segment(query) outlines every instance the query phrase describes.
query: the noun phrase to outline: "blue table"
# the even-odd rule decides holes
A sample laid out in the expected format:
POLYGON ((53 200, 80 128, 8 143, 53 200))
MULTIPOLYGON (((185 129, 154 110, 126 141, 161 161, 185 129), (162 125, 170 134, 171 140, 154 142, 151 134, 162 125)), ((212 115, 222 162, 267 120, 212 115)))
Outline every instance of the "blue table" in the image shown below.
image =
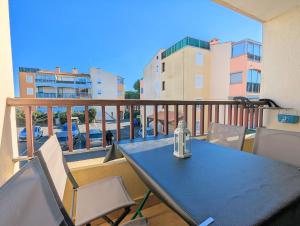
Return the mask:
POLYGON ((138 139, 131 141, 119 142, 118 147, 122 152, 136 172, 151 191, 176 212, 190 225, 199 225, 211 216, 214 220, 213 225, 232 226, 255 225, 300 225, 300 173, 297 168, 262 157, 196 139, 192 140, 192 157, 187 159, 178 159, 173 156, 173 139, 169 137, 156 137, 158 138, 138 139))

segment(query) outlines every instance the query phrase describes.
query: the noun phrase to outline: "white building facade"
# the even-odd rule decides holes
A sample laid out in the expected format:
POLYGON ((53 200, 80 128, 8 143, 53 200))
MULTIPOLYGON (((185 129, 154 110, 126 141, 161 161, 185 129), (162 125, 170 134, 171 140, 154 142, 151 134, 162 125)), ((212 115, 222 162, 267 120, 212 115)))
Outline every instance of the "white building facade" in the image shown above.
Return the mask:
MULTIPOLYGON (((90 68, 90 73, 92 84, 92 99, 125 99, 124 84, 124 78, 120 76, 110 73, 98 68, 90 68)), ((105 119, 109 121, 110 120, 116 120, 116 107, 114 106, 106 106, 105 109, 105 119)), ((101 107, 96 107, 97 112, 96 119, 97 120, 101 120, 102 116, 101 107)), ((123 118, 123 110, 121 107, 121 118, 123 118)))

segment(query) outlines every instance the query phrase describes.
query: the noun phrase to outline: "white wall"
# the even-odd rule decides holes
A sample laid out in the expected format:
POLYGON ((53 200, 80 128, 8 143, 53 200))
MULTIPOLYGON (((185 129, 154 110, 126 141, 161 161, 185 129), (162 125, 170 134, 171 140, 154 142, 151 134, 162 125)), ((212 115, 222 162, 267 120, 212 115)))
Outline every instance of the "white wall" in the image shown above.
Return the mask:
POLYGON ((161 54, 163 51, 161 48, 155 55, 147 65, 145 66, 143 76, 143 80, 144 84, 143 89, 143 99, 160 99, 161 97, 161 54), (158 55, 158 60, 157 58, 158 55))
POLYGON ((0 0, 0 60, 1 58, 0 67, 0 186, 18 169, 16 164, 13 163, 12 158, 18 155, 17 150, 17 135, 16 128, 15 113, 14 109, 11 109, 6 106, 6 97, 14 97, 14 89, 13 78, 12 61, 10 37, 9 16, 8 0, 0 0))
POLYGON ((231 45, 232 46, 230 42, 226 42, 226 43, 211 45, 211 63, 210 92, 209 99, 218 100, 227 100, 229 94, 230 72, 231 49, 231 45))
MULTIPOLYGON (((150 100, 160 100, 161 98, 161 82, 162 84, 161 75, 161 54, 164 50, 165 49, 160 49, 153 57, 149 63, 145 66, 143 74, 143 94, 141 99, 150 100), (158 60, 157 58, 158 55, 158 60)), ((148 116, 153 114, 153 108, 151 107, 147 107, 146 111, 146 115, 148 116)), ((161 108, 160 105, 158 111, 162 109, 161 108)))
MULTIPOLYGON (((103 71, 102 69, 94 68, 90 68, 90 72, 92 84, 92 99, 118 99, 118 82, 117 80, 119 76, 113 74, 109 72, 103 71), (98 84, 98 81, 101 81, 101 84, 98 84), (98 91, 101 91, 101 94, 98 94, 98 91)), ((105 111, 106 109, 106 120, 112 120, 117 117, 116 116, 116 107, 114 106, 106 106, 105 111), (113 117, 110 117, 111 113, 113 114, 113 117)), ((102 116, 101 109, 101 107, 96 107, 97 112, 96 119, 97 120, 101 120, 102 116)))
MULTIPOLYGON (((300 112, 300 8, 297 8, 276 18, 268 22, 264 23, 263 34, 263 50, 262 73, 261 98, 268 98, 272 99, 280 105, 284 107, 290 107, 295 108, 300 112)), ((300 124, 286 124, 278 123, 276 118, 278 112, 269 110, 265 115, 265 125, 270 128, 273 128, 300 131, 300 124)))

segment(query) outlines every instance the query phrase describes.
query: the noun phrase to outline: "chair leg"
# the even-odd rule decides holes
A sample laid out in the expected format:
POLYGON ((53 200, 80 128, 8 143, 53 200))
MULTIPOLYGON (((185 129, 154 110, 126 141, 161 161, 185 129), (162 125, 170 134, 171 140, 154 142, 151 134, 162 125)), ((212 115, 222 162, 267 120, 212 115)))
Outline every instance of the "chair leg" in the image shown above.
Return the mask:
POLYGON ((139 215, 140 217, 144 217, 143 216, 141 212, 143 208, 151 193, 151 190, 148 190, 143 199, 141 203, 133 216, 132 216, 131 220, 133 220, 139 215))
POLYGON ((109 217, 105 216, 101 217, 108 223, 111 225, 114 225, 114 223, 109 217))
POLYGON ((130 211, 130 207, 126 207, 124 211, 120 216, 113 224, 113 226, 116 226, 120 224, 123 219, 127 216, 130 211))

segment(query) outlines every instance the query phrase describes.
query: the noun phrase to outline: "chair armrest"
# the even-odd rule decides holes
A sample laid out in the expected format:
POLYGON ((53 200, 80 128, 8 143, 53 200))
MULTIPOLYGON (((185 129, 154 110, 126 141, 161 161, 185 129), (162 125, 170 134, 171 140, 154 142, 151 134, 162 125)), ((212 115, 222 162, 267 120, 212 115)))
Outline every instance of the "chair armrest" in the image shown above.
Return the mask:
POLYGON ((12 159, 14 163, 15 161, 15 163, 18 162, 23 161, 27 161, 33 159, 33 157, 25 156, 19 156, 17 157, 12 159))

